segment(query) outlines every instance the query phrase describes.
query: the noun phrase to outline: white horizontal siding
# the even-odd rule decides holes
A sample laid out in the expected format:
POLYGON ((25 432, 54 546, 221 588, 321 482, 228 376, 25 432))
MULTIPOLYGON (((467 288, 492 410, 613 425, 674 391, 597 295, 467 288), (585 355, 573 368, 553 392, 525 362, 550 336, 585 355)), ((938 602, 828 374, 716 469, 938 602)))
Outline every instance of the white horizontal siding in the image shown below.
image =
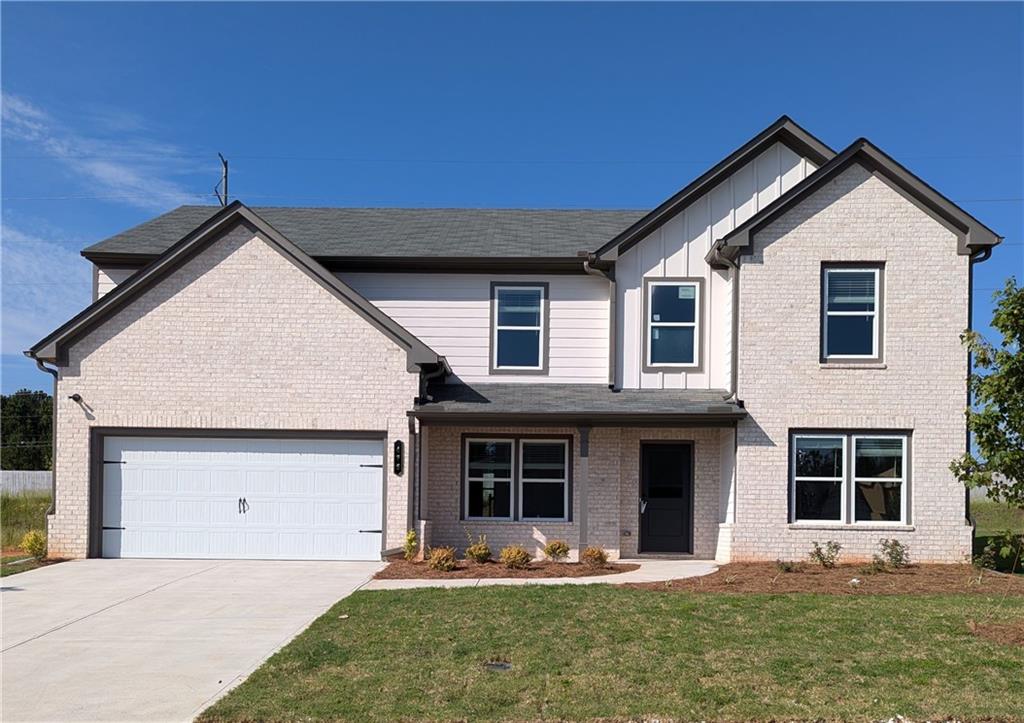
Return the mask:
POLYGON ((135 273, 138 270, 134 268, 102 267, 94 264, 94 297, 93 301, 97 300, 112 290, 118 285, 135 273))
POLYGON ((617 325, 620 331, 617 364, 616 383, 624 388, 729 388, 732 360, 732 279, 730 271, 713 271, 704 260, 711 244, 787 191, 815 169, 814 164, 781 143, 777 143, 735 172, 620 257, 615 268, 618 285, 617 325), (700 372, 643 372, 643 279, 662 277, 696 277, 704 279, 702 330, 703 351, 702 368, 700 372))
POLYGON ((602 279, 589 276, 551 275, 543 276, 465 274, 433 274, 340 272, 336 275, 448 360, 458 378, 464 382, 608 383, 609 306, 608 283, 602 279), (490 336, 490 283, 503 281, 547 283, 549 291, 550 313, 548 375, 489 375, 490 336))

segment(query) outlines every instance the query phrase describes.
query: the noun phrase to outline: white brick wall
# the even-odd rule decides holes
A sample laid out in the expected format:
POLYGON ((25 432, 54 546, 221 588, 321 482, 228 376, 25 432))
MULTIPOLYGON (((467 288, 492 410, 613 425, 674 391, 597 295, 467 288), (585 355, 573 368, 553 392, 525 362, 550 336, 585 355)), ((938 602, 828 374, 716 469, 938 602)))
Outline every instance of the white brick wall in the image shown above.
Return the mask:
POLYGON ((968 257, 959 255, 954 235, 881 180, 856 165, 754 236, 752 255, 742 257, 740 274, 739 393, 751 417, 739 426, 737 502, 732 553, 734 559, 794 559, 806 556, 811 540, 838 540, 848 558, 871 556, 881 537, 897 537, 908 544, 915 561, 960 561, 970 554, 970 528, 964 523, 964 490, 948 470, 949 462, 964 450, 967 359, 958 335, 968 324, 968 257), (845 527, 813 530, 793 529, 788 523, 788 430, 799 428, 905 428, 913 430, 910 530, 845 527), (829 368, 819 363, 820 272, 822 261, 880 261, 885 263, 884 368, 829 368))
MULTIPOLYGON (((467 428, 429 427, 427 435, 427 503, 422 513, 431 521, 431 544, 465 548, 467 532, 473 535, 485 534, 495 555, 506 544, 521 544, 539 557, 546 542, 553 539, 563 539, 569 543, 574 558, 578 554, 581 489, 578 431, 574 428, 467 428), (575 481, 572 499, 572 522, 546 523, 460 521, 461 443, 464 432, 473 436, 498 437, 505 435, 573 435, 573 469, 575 481)), ((594 427, 590 432, 587 521, 587 544, 603 546, 613 558, 636 556, 638 540, 639 457, 641 440, 668 440, 693 441, 695 452, 695 557, 711 559, 715 556, 719 523, 720 436, 718 429, 663 429, 594 427)))
POLYGON ((418 388, 417 375, 407 372, 405 352, 252 232, 238 226, 71 347, 68 367, 62 368, 58 388, 57 514, 49 520, 50 555, 80 558, 88 553, 89 429, 95 426, 189 428, 368 430, 387 432, 387 547, 398 547, 408 526, 408 471, 400 478, 392 474, 389 456, 394 439, 408 440, 407 416, 418 388), (80 393, 86 409, 67 398, 80 393))

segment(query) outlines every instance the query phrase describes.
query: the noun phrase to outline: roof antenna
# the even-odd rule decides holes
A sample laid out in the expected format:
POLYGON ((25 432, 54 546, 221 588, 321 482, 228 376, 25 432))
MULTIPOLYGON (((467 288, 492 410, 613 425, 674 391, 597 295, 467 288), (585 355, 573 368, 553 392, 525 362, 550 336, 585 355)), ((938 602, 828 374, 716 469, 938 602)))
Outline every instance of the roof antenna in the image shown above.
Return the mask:
POLYGON ((218 152, 218 156, 221 162, 222 168, 222 176, 220 182, 214 186, 214 193, 222 207, 228 205, 228 162, 221 153, 218 152), (222 187, 223 193, 221 191, 222 187))

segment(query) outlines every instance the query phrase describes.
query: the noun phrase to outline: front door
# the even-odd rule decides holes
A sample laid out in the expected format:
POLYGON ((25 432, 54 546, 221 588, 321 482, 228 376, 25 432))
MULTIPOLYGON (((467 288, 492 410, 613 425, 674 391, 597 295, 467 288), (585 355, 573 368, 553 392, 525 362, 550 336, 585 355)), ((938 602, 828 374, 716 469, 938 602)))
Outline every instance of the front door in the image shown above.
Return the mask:
POLYGON ((693 448, 691 443, 671 442, 645 442, 641 444, 640 481, 640 552, 692 553, 693 448))

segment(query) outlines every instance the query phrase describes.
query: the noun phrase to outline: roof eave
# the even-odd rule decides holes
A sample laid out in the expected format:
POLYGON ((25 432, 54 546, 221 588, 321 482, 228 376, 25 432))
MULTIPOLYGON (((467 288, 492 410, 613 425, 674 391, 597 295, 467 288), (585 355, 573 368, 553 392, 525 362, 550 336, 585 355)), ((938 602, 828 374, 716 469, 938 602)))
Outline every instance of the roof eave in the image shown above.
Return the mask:
POLYGON ((634 413, 552 412, 521 412, 517 413, 499 412, 470 412, 436 411, 419 408, 406 413, 422 422, 435 425, 517 426, 523 425, 614 426, 691 427, 718 426, 730 426, 747 417, 747 413, 740 409, 731 412, 657 413, 638 412, 634 413))

